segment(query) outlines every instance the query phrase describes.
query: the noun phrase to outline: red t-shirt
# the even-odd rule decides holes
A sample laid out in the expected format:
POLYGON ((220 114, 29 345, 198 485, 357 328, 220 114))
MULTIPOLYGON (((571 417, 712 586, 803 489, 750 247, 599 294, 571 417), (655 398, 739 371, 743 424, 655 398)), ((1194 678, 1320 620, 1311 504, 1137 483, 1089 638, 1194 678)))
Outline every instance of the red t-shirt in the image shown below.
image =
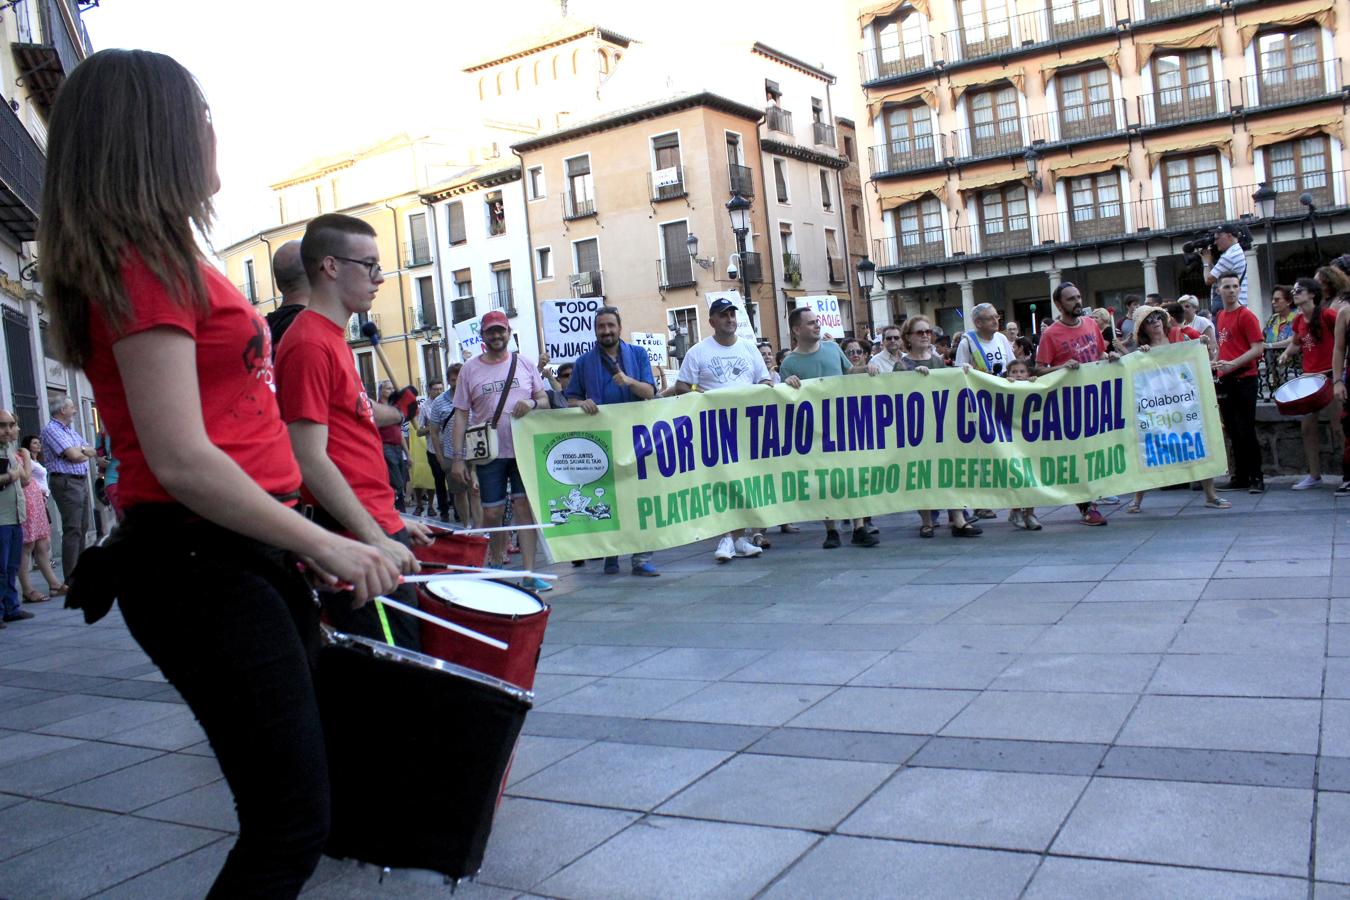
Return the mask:
POLYGON ((135 250, 127 252, 120 275, 133 311, 123 334, 115 339, 97 304, 90 304, 90 355, 85 371, 93 388, 100 415, 118 455, 120 502, 124 505, 177 502, 159 482, 147 464, 127 404, 121 376, 112 348, 116 340, 162 326, 187 333, 196 343, 196 371, 203 417, 208 438, 269 493, 282 496, 299 488, 300 475, 285 428, 278 413, 273 376, 269 330, 259 314, 226 278, 210 266, 200 264, 209 306, 207 313, 179 302, 159 282, 135 250))
POLYGON ((1309 331, 1309 323, 1303 314, 1296 315, 1292 323, 1293 334, 1299 344, 1302 357, 1302 371, 1307 374, 1324 373, 1331 371, 1334 346, 1335 312, 1325 308, 1320 311, 1321 321, 1320 337, 1315 341, 1309 331))
MULTIPOLYGON (((1247 307, 1239 306, 1231 311, 1224 309, 1219 312, 1215 321, 1218 344, 1218 358, 1222 361, 1233 360, 1243 355, 1256 343, 1265 340, 1258 317, 1247 307)), ((1258 373, 1258 360, 1254 358, 1241 368, 1232 370, 1229 374, 1239 377, 1256 377, 1258 373)))
POLYGON ((1176 326, 1169 330, 1168 339, 1170 343, 1178 343, 1187 340, 1199 340, 1201 337, 1201 333, 1188 326, 1176 326))
POLYGON ((1107 348, 1099 327, 1093 319, 1085 315, 1080 318, 1077 326, 1071 327, 1057 320, 1042 332, 1037 348, 1036 361, 1041 366, 1060 366, 1074 359, 1082 363, 1096 362, 1105 355, 1107 348))
MULTIPOLYGON (((298 315, 282 339, 276 358, 278 398, 284 422, 309 421, 328 427, 327 452, 361 504, 387 534, 395 534, 404 527, 394 505, 394 491, 389 484, 379 433, 374 421, 373 406, 357 375, 351 351, 346 342, 344 329, 318 313, 307 310, 298 315)), ((317 503, 308 489, 303 490, 307 502, 317 503)))

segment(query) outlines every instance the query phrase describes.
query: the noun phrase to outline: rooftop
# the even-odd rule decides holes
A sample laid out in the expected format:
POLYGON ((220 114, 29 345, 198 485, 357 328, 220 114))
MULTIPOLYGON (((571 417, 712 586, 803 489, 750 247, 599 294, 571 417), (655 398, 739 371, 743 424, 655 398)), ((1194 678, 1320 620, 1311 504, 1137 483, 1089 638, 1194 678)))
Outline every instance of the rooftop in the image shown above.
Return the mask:
POLYGON ((684 94, 610 112, 600 117, 580 123, 515 144, 512 149, 522 151, 540 148, 589 134, 600 132, 696 107, 704 106, 732 114, 756 122, 763 118, 763 111, 737 102, 707 91, 684 94))
POLYGON ((562 20, 547 26, 532 34, 515 39, 505 46, 495 51, 488 57, 464 67, 463 72, 472 72, 591 35, 625 48, 636 41, 595 23, 570 20, 562 20))

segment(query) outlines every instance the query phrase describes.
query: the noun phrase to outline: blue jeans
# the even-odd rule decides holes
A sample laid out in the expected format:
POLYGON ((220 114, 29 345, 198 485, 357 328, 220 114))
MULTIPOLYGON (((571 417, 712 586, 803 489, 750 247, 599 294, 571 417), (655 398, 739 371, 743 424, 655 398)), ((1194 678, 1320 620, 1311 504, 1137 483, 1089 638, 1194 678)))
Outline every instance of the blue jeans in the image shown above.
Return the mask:
POLYGON ((21 610, 21 603, 18 593, 17 580, 22 554, 23 541, 22 526, 18 524, 0 526, 0 567, 3 567, 3 584, 0 588, 0 600, 3 606, 3 616, 10 616, 21 610))
MULTIPOLYGON (((633 568, 651 562, 655 552, 649 551, 645 552, 635 553, 631 555, 631 564, 633 568)), ((617 566, 618 556, 605 557, 605 563, 609 564, 612 560, 617 566)))

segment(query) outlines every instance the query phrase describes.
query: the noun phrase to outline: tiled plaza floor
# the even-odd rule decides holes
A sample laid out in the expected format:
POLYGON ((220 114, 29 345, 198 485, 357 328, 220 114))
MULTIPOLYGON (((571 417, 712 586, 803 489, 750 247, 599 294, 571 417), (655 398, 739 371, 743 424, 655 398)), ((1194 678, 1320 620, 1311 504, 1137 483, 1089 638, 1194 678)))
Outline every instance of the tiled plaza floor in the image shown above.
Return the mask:
MULTIPOLYGON (((664 576, 649 581, 562 566, 536 696, 480 878, 458 895, 473 898, 1169 897, 1350 898, 1350 552, 1350 501, 1334 502, 1330 489, 1294 494, 1283 482, 1262 498, 1236 493, 1232 512, 1205 511, 1192 491, 1150 493, 1139 516, 1108 506, 1109 528, 1081 528, 1068 508, 1046 515, 1040 534, 991 521, 979 540, 919 539, 913 514, 881 518, 882 546, 821 551, 819 526, 780 536, 761 558, 714 566, 709 543, 656 555, 664 576)), ((0 632, 0 898, 201 897, 228 849, 235 820, 227 790, 196 723, 113 616, 93 628, 48 603, 36 619, 0 632)), ((375 872, 325 860, 307 892, 308 898, 443 897, 448 890, 408 877, 377 884, 375 872)))

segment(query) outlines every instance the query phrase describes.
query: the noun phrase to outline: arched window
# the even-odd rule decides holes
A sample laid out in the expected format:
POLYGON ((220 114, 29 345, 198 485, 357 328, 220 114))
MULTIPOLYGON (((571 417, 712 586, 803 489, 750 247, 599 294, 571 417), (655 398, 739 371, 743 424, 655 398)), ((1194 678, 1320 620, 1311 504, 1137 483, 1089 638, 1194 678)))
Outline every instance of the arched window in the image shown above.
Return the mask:
POLYGON ((574 75, 579 73, 580 50, 574 50, 572 57, 572 70, 574 75))
POLYGON ((551 64, 552 79, 556 81, 559 75, 559 59, 556 54, 552 57, 551 64))
POLYGON ((598 51, 599 59, 599 70, 602 75, 607 75, 610 71, 610 60, 609 56, 605 50, 602 49, 598 51))
POLYGON ((540 82, 540 71, 541 61, 537 59, 533 64, 532 70, 533 80, 533 84, 537 86, 540 82))
POLYGON ((478 95, 480 100, 485 100, 485 93, 486 81, 485 76, 479 78, 478 83, 478 95))
POLYGON ((501 72, 497 72, 495 79, 496 95, 501 96, 503 92, 502 76, 501 72))
POLYGON ((520 66, 517 66, 514 71, 514 87, 517 92, 522 88, 522 71, 520 66))

